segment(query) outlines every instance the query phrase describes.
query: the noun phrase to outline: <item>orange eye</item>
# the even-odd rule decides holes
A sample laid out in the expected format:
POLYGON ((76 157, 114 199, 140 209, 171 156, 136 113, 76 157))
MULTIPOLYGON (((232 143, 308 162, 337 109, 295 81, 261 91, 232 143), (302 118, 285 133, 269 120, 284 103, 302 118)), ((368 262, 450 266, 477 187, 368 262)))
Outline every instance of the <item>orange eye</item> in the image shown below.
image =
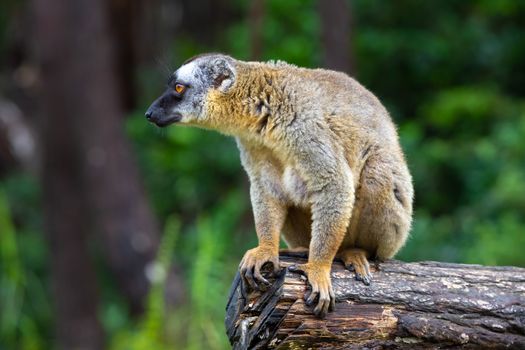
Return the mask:
POLYGON ((176 84, 175 87, 175 91, 179 94, 183 93, 185 91, 186 87, 184 85, 180 84, 176 84))

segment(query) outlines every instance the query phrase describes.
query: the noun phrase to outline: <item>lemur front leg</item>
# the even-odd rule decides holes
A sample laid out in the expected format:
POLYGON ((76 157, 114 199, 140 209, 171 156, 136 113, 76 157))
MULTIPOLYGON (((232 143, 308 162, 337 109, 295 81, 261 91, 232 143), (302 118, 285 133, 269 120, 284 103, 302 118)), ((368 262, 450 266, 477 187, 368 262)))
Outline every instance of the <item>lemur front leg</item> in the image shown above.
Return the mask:
POLYGON ((313 311, 316 316, 323 318, 328 311, 332 311, 335 306, 335 295, 333 291, 330 277, 331 265, 344 237, 350 220, 354 199, 354 187, 352 174, 347 164, 342 164, 336 160, 343 158, 335 156, 332 149, 325 143, 313 143, 317 147, 310 147, 308 153, 304 155, 307 159, 302 170, 307 182, 310 199, 312 215, 312 232, 309 250, 309 258, 307 263, 291 267, 290 270, 304 273, 308 278, 310 289, 305 295, 306 304, 311 305, 318 301, 313 311))
POLYGON ((272 263, 274 273, 278 272, 280 268, 279 263, 279 240, 280 234, 286 215, 286 206, 276 198, 265 191, 264 187, 255 180, 251 182, 250 191, 256 230, 259 243, 257 247, 249 250, 245 253, 239 267, 245 291, 249 286, 253 289, 260 289, 260 284, 269 285, 269 281, 261 275, 261 267, 268 262, 272 263))

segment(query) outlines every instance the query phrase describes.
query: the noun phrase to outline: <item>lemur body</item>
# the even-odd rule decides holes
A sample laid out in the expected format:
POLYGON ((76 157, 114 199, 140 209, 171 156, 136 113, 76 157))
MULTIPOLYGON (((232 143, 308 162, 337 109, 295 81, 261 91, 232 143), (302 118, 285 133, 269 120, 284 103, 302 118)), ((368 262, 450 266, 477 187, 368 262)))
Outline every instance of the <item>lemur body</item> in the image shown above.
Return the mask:
POLYGON ((306 302, 311 304, 318 299, 314 312, 321 317, 334 306, 335 300, 330 281, 330 269, 333 258, 337 256, 355 268, 357 278, 368 284, 370 277, 367 258, 386 259, 393 257, 405 242, 411 225, 413 188, 395 128, 387 112, 376 97, 353 79, 342 73, 320 69, 306 69, 283 63, 241 62, 225 55, 212 54, 194 58, 182 66, 175 74, 174 81, 186 87, 174 103, 168 103, 173 86, 150 107, 149 118, 163 126, 173 118, 181 123, 216 130, 236 137, 243 165, 250 179, 250 191, 259 245, 245 254, 240 266, 245 283, 256 289, 260 283, 268 283, 260 273, 263 263, 272 262, 277 269, 280 232, 289 248, 310 250, 308 263, 295 268, 307 274, 311 289, 306 302))

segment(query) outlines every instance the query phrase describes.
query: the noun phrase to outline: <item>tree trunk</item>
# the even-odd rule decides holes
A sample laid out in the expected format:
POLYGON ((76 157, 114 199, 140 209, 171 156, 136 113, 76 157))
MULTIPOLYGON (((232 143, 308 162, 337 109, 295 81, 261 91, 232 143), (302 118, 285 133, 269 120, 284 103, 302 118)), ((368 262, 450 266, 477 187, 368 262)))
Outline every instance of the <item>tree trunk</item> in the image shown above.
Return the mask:
MULTIPOLYGON (((227 307, 226 326, 229 339, 235 349, 385 349, 455 348, 470 349, 490 348, 525 349, 525 269, 514 267, 491 267, 432 262, 408 263, 389 261, 380 265, 380 270, 373 269, 373 281, 370 287, 356 281, 353 273, 349 271, 339 262, 334 262, 332 269, 332 280, 337 299, 336 309, 323 320, 316 319, 302 299, 307 285, 300 275, 283 270, 266 292, 253 292, 244 298, 241 292, 239 274, 234 280, 227 307)), ((281 255, 281 266, 285 268, 292 264, 305 262, 304 256, 281 255)))
POLYGON ((102 332, 96 317, 97 311, 96 280, 87 250, 86 240, 90 228, 100 232, 100 243, 105 250, 109 266, 114 272, 117 283, 130 303, 132 313, 140 312, 149 287, 145 269, 154 257, 158 244, 158 228, 147 203, 132 152, 123 130, 123 112, 116 75, 115 61, 108 21, 108 5, 102 0, 34 0, 36 24, 35 32, 41 75, 41 89, 40 93, 42 116, 39 127, 43 151, 42 174, 41 178, 46 228, 51 244, 52 270, 56 300, 58 340, 62 347, 68 349, 101 349, 103 342, 102 332))
POLYGON ((82 60, 78 59, 76 50, 89 35, 79 20, 84 12, 90 12, 89 8, 80 9, 75 1, 61 0, 35 0, 36 38, 43 87, 40 93, 40 105, 42 113, 38 128, 42 150, 41 186, 43 190, 42 201, 44 209, 45 228, 50 244, 51 271, 56 313, 56 328, 58 345, 63 349, 76 349, 97 350, 103 348, 104 338, 102 328, 97 318, 98 299, 95 273, 90 259, 86 242, 90 225, 84 191, 82 169, 82 149, 78 141, 81 136, 76 117, 76 113, 82 113, 85 105, 82 100, 88 92, 84 90, 84 63, 89 61, 89 55, 84 56, 82 60))
POLYGON ((319 0, 318 5, 321 27, 321 42, 323 49, 323 64, 325 68, 331 69, 348 73, 352 73, 355 67, 353 63, 350 43, 351 27, 351 13, 349 4, 347 0, 319 0))
POLYGON ((262 55, 263 49, 263 40, 262 35, 263 25, 265 14, 265 0, 252 0, 250 7, 248 16, 249 20, 250 30, 250 60, 260 60, 262 55))
POLYGON ((105 250, 109 265, 115 276, 119 286, 129 301, 132 313, 141 313, 143 306, 143 302, 149 288, 149 282, 146 276, 146 268, 153 259, 158 246, 158 226, 148 205, 130 145, 124 133, 123 122, 123 110, 116 70, 116 60, 108 25, 108 12, 103 1, 95 0, 76 0, 85 7, 85 18, 80 22, 86 25, 86 37, 79 44, 74 62, 82 62, 82 82, 75 93, 80 100, 75 115, 81 134, 80 140, 82 144, 86 192, 95 226, 101 235, 101 245, 105 250))

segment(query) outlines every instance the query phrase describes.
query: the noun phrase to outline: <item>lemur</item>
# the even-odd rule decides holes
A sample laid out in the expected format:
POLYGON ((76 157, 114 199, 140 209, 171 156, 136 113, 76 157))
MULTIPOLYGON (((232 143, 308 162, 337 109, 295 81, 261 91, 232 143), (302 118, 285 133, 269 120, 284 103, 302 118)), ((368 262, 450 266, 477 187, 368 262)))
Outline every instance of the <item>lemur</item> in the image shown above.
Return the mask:
POLYGON ((404 244, 409 234, 412 218, 413 187, 411 177, 399 143, 396 129, 387 111, 375 96, 355 80, 344 73, 322 69, 306 69, 282 62, 244 62, 222 54, 205 54, 191 58, 170 76, 166 91, 147 109, 146 119, 162 127, 175 123, 214 130, 235 137, 240 153, 241 162, 250 179, 250 194, 259 246, 246 252, 239 266, 244 286, 255 289, 269 283, 261 273, 261 267, 268 262, 273 263, 274 273, 279 270, 279 243, 281 234, 289 248, 308 250, 308 262, 289 268, 307 275, 310 291, 305 294, 306 305, 315 305, 313 313, 320 318, 335 308, 335 298, 330 279, 331 264, 335 257, 341 258, 347 268, 355 270, 356 278, 369 285, 371 277, 368 259, 384 260, 393 257, 404 244))

